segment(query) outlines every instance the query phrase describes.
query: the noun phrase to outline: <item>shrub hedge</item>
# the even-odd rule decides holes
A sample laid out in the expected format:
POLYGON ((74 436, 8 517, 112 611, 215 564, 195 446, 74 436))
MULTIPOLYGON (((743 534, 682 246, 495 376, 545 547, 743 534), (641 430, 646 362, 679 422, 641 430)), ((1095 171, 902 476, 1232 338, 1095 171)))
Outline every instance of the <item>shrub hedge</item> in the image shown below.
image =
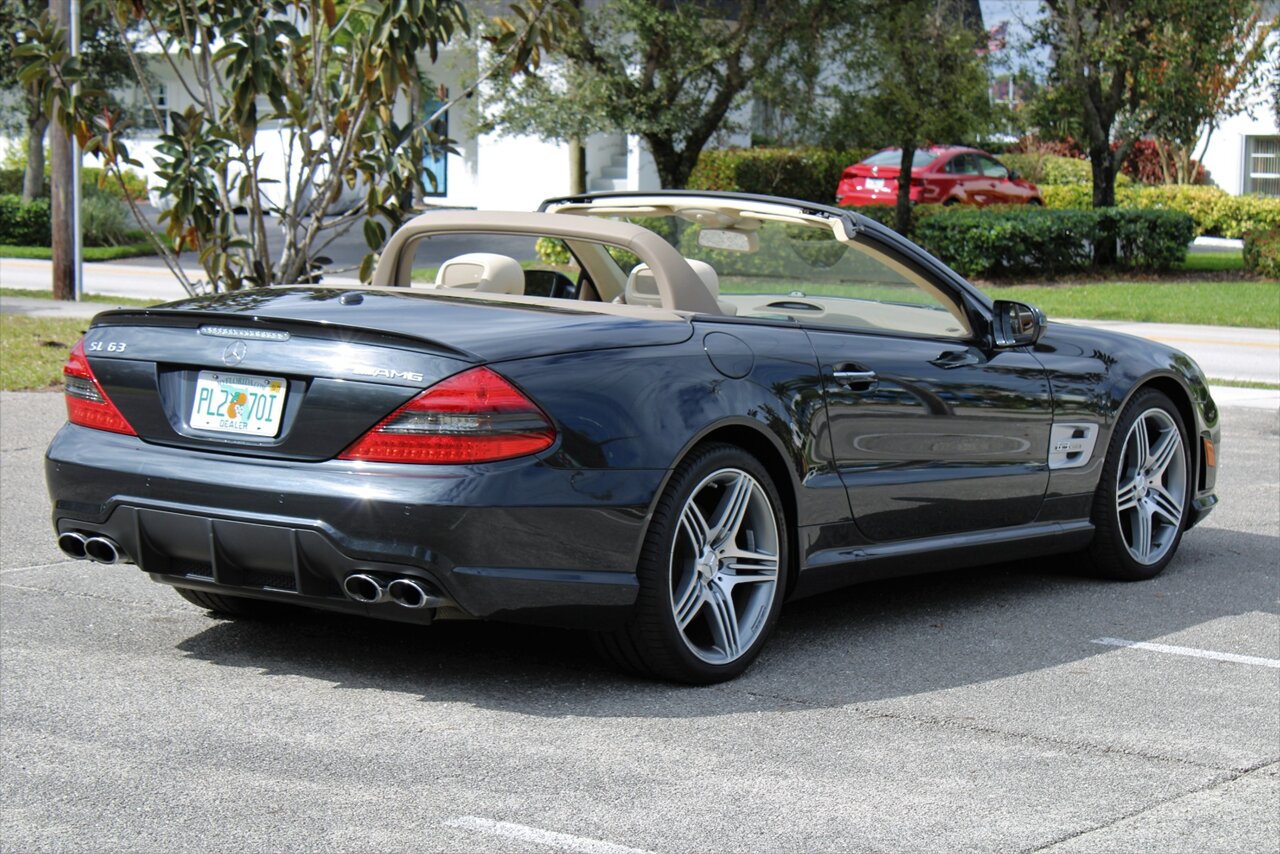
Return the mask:
MULTIPOLYGON (((1119 207, 1183 212, 1192 217, 1198 234, 1206 234, 1239 239, 1249 232, 1280 226, 1280 199, 1255 196, 1233 196, 1216 187, 1197 185, 1117 186, 1116 201, 1119 207)), ((1041 191, 1047 207, 1059 209, 1087 209, 1092 207, 1092 191, 1088 185, 1042 186, 1041 191)))
POLYGON ((1093 252, 1097 241, 1110 238, 1119 242, 1121 266, 1134 269, 1163 270, 1184 259, 1187 246, 1194 237, 1195 227, 1190 217, 1180 212, 1116 208, 1092 210, 1050 210, 1024 207, 1020 209, 954 209, 919 220, 915 240, 940 259, 966 276, 989 278, 1037 273, 1053 275, 1087 269, 1094 265, 1093 252))
POLYGON ((51 242, 51 225, 50 204, 48 199, 36 199, 29 203, 23 201, 19 194, 0 195, 0 244, 32 246, 48 246, 51 242))
POLYGON ((874 153, 871 149, 836 151, 821 149, 785 149, 754 148, 711 150, 702 152, 687 184, 687 189, 764 194, 832 204, 843 169, 874 153))
POLYGON ((1270 279, 1280 279, 1280 226, 1267 229, 1253 230, 1244 235, 1243 261, 1246 270, 1270 279))
MULTIPOLYGON (((126 169, 123 177, 125 187, 122 191, 119 181, 109 175, 102 181, 103 169, 95 167, 84 167, 81 171, 81 185, 85 190, 99 189, 123 201, 128 196, 139 202, 146 202, 148 194, 146 179, 132 170, 126 169), (101 179, 102 187, 98 186, 101 179)), ((1 168, 0 173, 0 195, 21 195, 24 177, 24 170, 19 168, 1 168)), ((48 176, 46 175, 44 190, 48 192, 48 176)))

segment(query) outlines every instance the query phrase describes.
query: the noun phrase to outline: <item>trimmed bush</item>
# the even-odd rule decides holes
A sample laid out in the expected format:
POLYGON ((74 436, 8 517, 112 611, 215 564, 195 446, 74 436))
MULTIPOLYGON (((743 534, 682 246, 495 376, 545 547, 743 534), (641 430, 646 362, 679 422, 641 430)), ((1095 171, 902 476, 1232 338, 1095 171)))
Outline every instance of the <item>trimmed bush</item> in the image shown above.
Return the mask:
POLYGON ((832 204, 843 170, 873 153, 871 149, 861 150, 835 151, 823 149, 783 149, 753 148, 703 151, 687 185, 687 189, 731 192, 754 193, 799 199, 825 204, 832 204))
POLYGON ((1243 259, 1246 270, 1269 279, 1280 279, 1280 227, 1246 232, 1244 239, 1243 259))
POLYGON ((24 170, 15 168, 4 168, 0 170, 0 195, 21 195, 24 176, 24 170))
POLYGON ((84 244, 88 246, 117 246, 128 242, 131 220, 122 202, 114 196, 103 192, 95 191, 86 193, 81 200, 81 223, 84 244))
MULTIPOLYGON (((1217 187, 1195 185, 1162 185, 1117 187, 1116 199, 1118 207, 1182 212, 1192 217, 1198 234, 1207 234, 1240 239, 1248 232, 1280 226, 1280 199, 1257 196, 1232 196, 1217 187)), ((1041 188, 1046 207, 1058 209, 1090 209, 1093 202, 1090 186, 1045 186, 1041 188)))
POLYGON ((1119 240, 1122 267, 1162 270, 1185 258, 1186 246, 1194 238, 1194 224, 1186 214, 1166 211, 1137 211, 1118 208, 1094 210, 1049 210, 1032 208, 1008 209, 998 210, 951 210, 919 221, 915 240, 948 265, 967 276, 987 278, 1032 274, 1058 274, 1092 268, 1094 247, 1099 240, 1109 237, 1119 240))
POLYGON ((1116 208, 1096 210, 1099 236, 1117 239, 1122 266, 1133 269, 1164 271, 1185 259, 1188 246, 1196 236, 1196 227, 1192 217, 1181 212, 1116 208))
POLYGON ((37 199, 29 203, 23 202, 21 195, 0 195, 0 244, 26 246, 49 246, 51 242, 51 220, 49 199, 37 199))

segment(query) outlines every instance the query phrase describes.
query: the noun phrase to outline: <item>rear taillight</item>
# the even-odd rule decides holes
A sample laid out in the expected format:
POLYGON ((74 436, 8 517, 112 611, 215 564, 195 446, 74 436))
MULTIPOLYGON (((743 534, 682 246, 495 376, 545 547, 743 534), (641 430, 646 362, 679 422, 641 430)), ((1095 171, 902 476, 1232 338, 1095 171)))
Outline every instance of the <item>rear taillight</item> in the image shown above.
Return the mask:
POLYGON ((136 436, 135 431, 112 402, 94 375, 84 352, 84 342, 83 337, 72 349, 63 368, 68 419, 71 423, 96 429, 136 436))
POLYGON ((339 455, 339 459, 422 464, 461 464, 487 462, 534 454, 552 446, 556 436, 555 429, 545 414, 507 380, 489 368, 479 367, 457 374, 424 391, 387 417, 339 455))

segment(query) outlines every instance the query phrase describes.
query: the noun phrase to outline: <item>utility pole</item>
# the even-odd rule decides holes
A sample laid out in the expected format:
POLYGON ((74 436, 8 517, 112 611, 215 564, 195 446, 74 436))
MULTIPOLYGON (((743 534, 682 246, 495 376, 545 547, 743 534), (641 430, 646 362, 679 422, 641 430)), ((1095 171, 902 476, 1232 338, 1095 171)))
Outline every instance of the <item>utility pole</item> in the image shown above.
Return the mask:
MULTIPOLYGON (((51 206, 52 292, 56 299, 75 300, 80 298, 82 275, 80 229, 79 147, 71 133, 55 120, 50 125, 51 206)), ((56 22, 67 29, 70 53, 74 56, 79 55, 79 0, 50 0, 50 12, 56 22)), ((73 88, 71 98, 76 98, 78 86, 73 88)))

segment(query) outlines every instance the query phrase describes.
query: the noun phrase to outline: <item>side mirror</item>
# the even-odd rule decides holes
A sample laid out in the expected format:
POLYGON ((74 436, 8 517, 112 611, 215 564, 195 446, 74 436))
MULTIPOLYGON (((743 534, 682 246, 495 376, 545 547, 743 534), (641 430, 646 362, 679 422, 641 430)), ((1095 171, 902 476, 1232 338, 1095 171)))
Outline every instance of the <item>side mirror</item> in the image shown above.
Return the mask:
POLYGON ((1020 174, 1017 170, 1009 170, 1007 177, 1009 181, 1015 181, 1020 180, 1022 176, 1020 174))
POLYGON ((993 343, 998 348, 1006 348, 1033 345, 1039 340, 1047 324, 1046 316, 1041 310, 1033 306, 1011 301, 997 300, 993 306, 993 343))

